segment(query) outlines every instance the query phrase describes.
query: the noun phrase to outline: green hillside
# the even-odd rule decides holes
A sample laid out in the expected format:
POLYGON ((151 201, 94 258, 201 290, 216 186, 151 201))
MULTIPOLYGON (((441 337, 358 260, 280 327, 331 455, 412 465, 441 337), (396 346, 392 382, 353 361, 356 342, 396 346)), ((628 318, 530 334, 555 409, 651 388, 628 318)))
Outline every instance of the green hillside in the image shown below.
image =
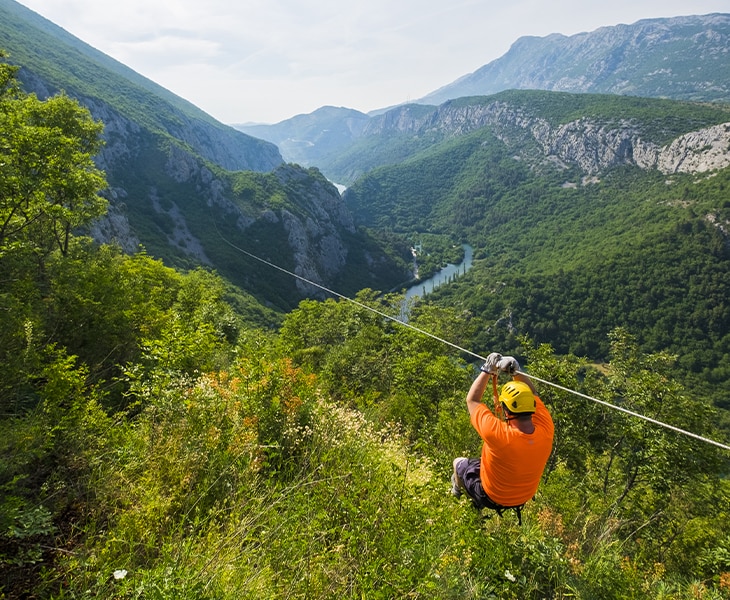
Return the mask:
MULTIPOLYGON (((5 598, 194 598, 198 599, 461 598, 675 598, 722 599, 730 596, 730 491, 726 450, 702 440, 726 440, 716 407, 678 380, 675 361, 665 353, 643 353, 626 330, 613 329, 606 363, 601 369, 523 337, 519 351, 533 375, 551 383, 539 389, 556 422, 556 443, 537 496, 527 504, 521 527, 510 514, 481 513, 449 493, 452 458, 477 455, 480 445, 463 403, 475 369, 452 347, 384 317, 400 313, 402 298, 363 289, 355 300, 302 301, 274 331, 270 311, 232 297, 224 279, 201 268, 181 273, 142 252, 131 255, 76 234, 108 208, 99 193, 107 184, 92 159, 101 146, 101 124, 67 95, 42 101, 14 86, 14 68, 0 62, 0 369, 0 593, 5 598), (699 437, 685 435, 586 401, 566 390, 631 410, 699 437)), ((260 203, 294 212, 307 209, 282 190, 315 185, 322 176, 291 168, 287 174, 225 174, 235 199, 253 212, 260 203)), ((451 308, 422 303, 413 308, 408 323, 461 346, 474 347, 483 325, 455 302, 451 308)), ((705 185, 724 186, 724 179, 711 179, 705 185)))
MULTIPOLYGON (((193 105, 83 42, 57 26, 12 0, 0 0, 0 47, 9 52, 12 61, 30 71, 54 88, 50 92, 62 90, 75 97, 103 99, 120 112, 136 122, 155 131, 172 131, 181 126, 181 117, 202 122, 219 131, 233 131, 193 105)), ((250 142, 260 145, 260 141, 249 138, 250 142)))
MULTIPOLYGON (((560 353, 573 353, 600 362, 608 355, 607 333, 617 326, 626 327, 637 335, 642 348, 648 352, 666 350, 676 353, 690 381, 701 375, 700 386, 722 406, 730 407, 730 388, 728 355, 730 324, 730 257, 725 224, 730 221, 729 169, 712 175, 664 174, 630 165, 618 166, 589 177, 576 165, 549 166, 536 159, 543 153, 534 140, 513 132, 511 146, 504 143, 494 127, 484 127, 465 135, 453 136, 397 164, 374 169, 347 189, 346 200, 360 222, 375 228, 388 227, 413 237, 413 232, 431 232, 474 247, 477 260, 472 271, 453 285, 438 291, 431 299, 438 304, 465 309, 482 323, 477 347, 517 347, 516 336, 526 334, 541 342, 550 343, 560 353)), ((593 119, 608 129, 616 122, 629 122, 637 137, 663 145, 682 134, 729 120, 727 107, 617 97, 581 96, 535 92, 508 92, 499 97, 556 126, 579 119, 593 119)), ((494 100, 490 98, 456 100, 467 108, 494 100)))
MULTIPOLYGON (((726 413, 728 369, 730 170, 669 176, 626 163, 588 177, 577 165, 542 160, 537 143, 518 130, 477 128, 469 132, 435 132, 430 143, 393 137, 401 165, 377 168, 353 186, 348 202, 371 230, 352 228, 338 196, 320 171, 285 164, 270 172, 230 171, 185 149, 169 132, 144 131, 130 142, 129 172, 99 169, 104 125, 68 94, 39 99, 16 84, 16 67, 0 63, 0 598, 268 600, 300 599, 668 599, 727 600, 730 596, 730 442, 726 413), (449 493, 453 457, 478 455, 480 444, 463 401, 476 372, 475 352, 515 353, 533 377, 555 423, 555 444, 536 496, 525 505, 521 526, 511 511, 500 517, 449 493), (428 301, 410 306, 408 327, 393 320, 403 310, 403 297, 362 286, 396 281, 408 237, 419 234, 443 256, 460 240, 475 246, 474 268, 428 301), (299 266, 286 238, 298 220, 314 231, 313 241, 342 235, 350 267, 331 279, 354 298, 295 301, 293 278, 246 255, 249 250, 288 270, 299 266), (128 253, 80 234, 109 210, 108 192, 127 206, 129 221, 148 241, 150 250, 128 253), (220 269, 201 268, 184 252, 157 259, 180 229, 179 214, 184 208, 188 228, 220 269), (322 206, 341 221, 327 231, 322 206), (240 292, 246 286, 269 304, 240 292)), ((605 122, 632 114, 632 129, 661 142, 722 120, 722 109, 676 105, 619 105, 612 99, 574 99, 580 110, 560 96, 517 96, 557 124, 598 105, 605 122)))

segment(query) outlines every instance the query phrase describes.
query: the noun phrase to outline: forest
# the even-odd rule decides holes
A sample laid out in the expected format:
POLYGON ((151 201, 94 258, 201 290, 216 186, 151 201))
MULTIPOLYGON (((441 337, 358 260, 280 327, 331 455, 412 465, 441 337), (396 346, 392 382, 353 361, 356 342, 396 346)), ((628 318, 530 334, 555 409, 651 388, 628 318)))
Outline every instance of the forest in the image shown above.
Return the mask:
MULTIPOLYGON (((616 411, 551 385, 538 386, 557 426, 554 449, 537 495, 525 508, 521 527, 510 512, 500 517, 451 496, 449 478, 453 457, 478 454, 480 442, 470 424, 463 400, 479 363, 473 357, 382 315, 398 316, 403 296, 364 288, 355 299, 304 300, 273 326, 269 310, 254 310, 220 275, 204 269, 176 270, 142 251, 131 255, 77 233, 106 210, 104 174, 93 164, 103 126, 64 94, 42 101, 18 88, 15 68, 0 61, 0 495, 0 596, 7 598, 228 598, 233 599, 334 598, 543 598, 730 599, 730 487, 727 450, 616 411)), ((599 364, 523 335, 509 340, 522 362, 534 376, 714 440, 728 442, 714 399, 689 388, 678 374, 676 354, 644 351, 630 327, 616 327, 605 335, 605 362, 599 364)), ((484 325, 464 306, 421 302, 410 308, 409 324, 462 348, 480 348, 484 325)))
MULTIPOLYGON (((544 169, 539 172, 524 160, 515 160, 513 152, 486 128, 436 146, 430 152, 417 154, 404 163, 374 169, 350 187, 345 198, 363 224, 412 236, 416 230, 474 246, 474 268, 452 285, 439 289, 430 300, 442 306, 457 307, 481 321, 473 349, 488 353, 492 346, 519 353, 518 336, 529 335, 538 343, 550 343, 558 353, 572 353, 598 363, 608 358, 610 330, 622 326, 635 334, 640 348, 647 353, 669 351, 677 356, 683 382, 715 398, 717 406, 730 407, 730 303, 730 250, 724 225, 729 219, 730 169, 724 168, 711 176, 676 173, 670 175, 629 165, 614 168, 584 185, 580 169, 544 169)), ((655 126, 664 132, 673 122, 657 111, 655 126)), ((571 105, 568 101, 555 118, 569 118, 571 105)), ((648 110, 647 100, 640 100, 635 110, 648 110)), ((611 106, 595 102, 610 116, 611 106)))

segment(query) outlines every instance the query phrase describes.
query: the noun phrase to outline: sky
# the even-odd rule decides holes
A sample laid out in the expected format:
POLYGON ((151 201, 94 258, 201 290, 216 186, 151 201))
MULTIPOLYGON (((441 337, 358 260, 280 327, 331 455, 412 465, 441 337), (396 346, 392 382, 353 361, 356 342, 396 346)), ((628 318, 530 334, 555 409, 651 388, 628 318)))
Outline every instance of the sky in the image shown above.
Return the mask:
POLYGON ((192 103, 225 124, 274 123, 327 106, 342 106, 366 112, 416 100, 502 56, 520 36, 570 35, 643 19, 730 11, 730 0, 613 0, 598 2, 580 0, 123 0, 19 0, 23 4, 80 39, 192 103))

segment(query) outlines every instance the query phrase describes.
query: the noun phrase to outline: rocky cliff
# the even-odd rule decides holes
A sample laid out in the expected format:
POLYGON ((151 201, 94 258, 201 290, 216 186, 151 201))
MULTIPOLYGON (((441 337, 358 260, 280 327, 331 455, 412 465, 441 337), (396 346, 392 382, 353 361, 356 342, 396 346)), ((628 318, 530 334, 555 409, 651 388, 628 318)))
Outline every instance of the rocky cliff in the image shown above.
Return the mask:
POLYGON ((417 137, 435 133, 442 139, 459 136, 487 127, 505 144, 523 152, 522 158, 530 162, 545 162, 578 166, 585 174, 594 175, 613 167, 624 165, 635 165, 645 169, 658 169, 664 173, 683 172, 701 172, 727 167, 730 163, 730 112, 727 123, 718 124, 679 135, 664 145, 647 138, 647 123, 631 118, 583 117, 557 124, 545 117, 537 116, 526 106, 503 100, 495 100, 490 102, 458 103, 447 102, 432 111, 424 112, 420 107, 404 106, 372 119, 363 132, 363 136, 382 136, 395 133, 417 137), (536 157, 530 149, 536 146, 540 151, 536 157))
MULTIPOLYGON (((346 207, 335 187, 322 181, 312 183, 306 172, 295 166, 289 165, 278 168, 274 173, 283 186, 291 190, 295 190, 299 199, 298 207, 304 211, 300 217, 288 210, 282 209, 280 214, 295 263, 294 273, 307 280, 322 285, 334 279, 346 267, 348 252, 347 245, 342 236, 342 232, 355 233, 352 216, 346 207)), ((299 279, 295 283, 300 292, 307 295, 323 296, 320 290, 299 279)))

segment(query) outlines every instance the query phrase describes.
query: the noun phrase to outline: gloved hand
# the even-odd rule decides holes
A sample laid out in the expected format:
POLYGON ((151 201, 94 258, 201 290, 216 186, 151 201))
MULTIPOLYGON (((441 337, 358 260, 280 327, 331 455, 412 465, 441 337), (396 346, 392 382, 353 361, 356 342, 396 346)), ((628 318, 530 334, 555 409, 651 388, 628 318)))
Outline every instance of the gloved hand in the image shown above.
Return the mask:
POLYGON ((520 370, 520 366, 517 360, 513 357, 509 356, 504 356, 506 357, 501 357, 497 364, 497 369, 510 374, 514 374, 515 372, 520 370))
POLYGON ((496 374, 498 371, 498 362, 502 359, 502 355, 498 353, 494 352, 489 354, 484 365, 479 369, 483 372, 491 374, 496 374))

